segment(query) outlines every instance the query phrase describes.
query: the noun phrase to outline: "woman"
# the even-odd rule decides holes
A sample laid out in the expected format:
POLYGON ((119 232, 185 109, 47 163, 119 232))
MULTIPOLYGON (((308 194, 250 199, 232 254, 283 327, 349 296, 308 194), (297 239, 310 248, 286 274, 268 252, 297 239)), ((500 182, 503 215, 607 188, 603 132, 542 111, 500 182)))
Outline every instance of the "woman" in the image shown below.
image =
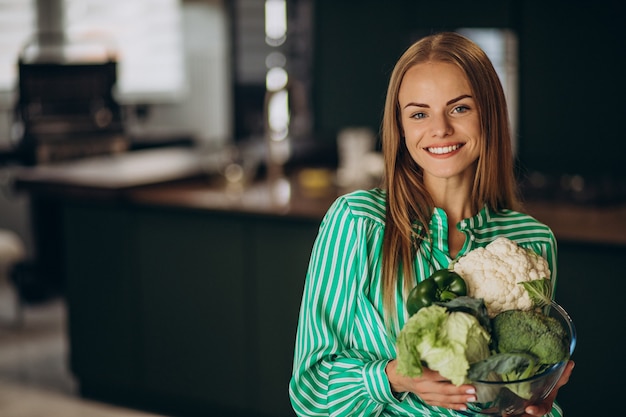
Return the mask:
MULTIPOLYGON (((398 333, 408 318, 404 303, 407 293, 414 285, 472 249, 485 246, 499 236, 504 236, 546 257, 556 281, 556 242, 550 229, 527 215, 520 213, 515 184, 507 109, 501 85, 490 61, 477 45, 456 33, 441 33, 424 38, 411 46, 397 62, 389 83, 382 126, 382 143, 385 162, 385 188, 354 192, 339 198, 324 217, 312 253, 303 296, 296 341, 293 377, 290 383, 290 396, 294 410, 300 416, 460 416, 467 403, 475 400, 475 389, 470 385, 455 386, 428 368, 419 378, 404 377, 396 372, 395 343, 398 333)), ((553 404, 558 388, 566 383, 573 367, 571 362, 549 399, 526 409, 526 416, 561 415, 559 407, 553 404)))

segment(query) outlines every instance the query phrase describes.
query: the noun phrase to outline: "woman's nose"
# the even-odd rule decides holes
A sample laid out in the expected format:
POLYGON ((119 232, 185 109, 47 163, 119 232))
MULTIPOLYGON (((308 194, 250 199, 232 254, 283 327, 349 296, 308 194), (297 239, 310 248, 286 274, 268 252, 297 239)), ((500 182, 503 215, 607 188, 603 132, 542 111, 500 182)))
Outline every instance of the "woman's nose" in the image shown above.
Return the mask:
POLYGON ((433 137, 446 137, 452 134, 453 130, 452 126, 446 115, 438 115, 432 117, 432 123, 431 128, 433 137))

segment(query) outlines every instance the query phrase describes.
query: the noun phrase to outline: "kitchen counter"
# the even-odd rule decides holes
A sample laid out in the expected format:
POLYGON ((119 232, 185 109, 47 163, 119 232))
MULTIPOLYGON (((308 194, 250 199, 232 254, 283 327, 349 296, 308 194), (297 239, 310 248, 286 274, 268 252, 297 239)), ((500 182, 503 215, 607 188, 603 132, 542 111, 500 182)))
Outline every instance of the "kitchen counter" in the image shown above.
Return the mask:
MULTIPOLYGON (((86 159, 77 162, 21 169, 16 172, 16 184, 34 194, 50 194, 61 197, 89 199, 101 198, 122 200, 135 204, 169 206, 201 210, 235 212, 266 216, 289 216, 320 220, 336 197, 348 191, 329 185, 331 173, 324 170, 302 170, 289 177, 272 181, 258 181, 244 187, 226 186, 222 178, 206 175, 198 152, 188 148, 169 148, 153 150, 136 151, 121 155, 86 159), (303 172, 320 180, 315 187, 304 187, 302 179, 303 172)), ((579 242, 614 245, 626 245, 626 204, 602 207, 561 202, 531 200, 525 204, 525 211, 551 227, 559 241, 579 242)))
POLYGON ((126 200, 133 204, 185 208, 200 210, 236 213, 253 215, 287 217, 304 218, 314 220, 321 220, 325 212, 340 193, 334 188, 317 189, 313 190, 302 187, 296 178, 281 178, 274 181, 259 181, 244 188, 226 186, 218 181, 200 178, 134 189, 126 192, 126 200))
POLYGON ((626 246, 626 204, 621 205, 601 207, 585 206, 567 203, 542 201, 525 203, 526 211, 542 222, 550 226, 555 234, 558 241, 599 244, 620 245, 626 246))
MULTIPOLYGON (((330 205, 343 191, 333 188, 323 189, 317 194, 308 193, 296 180, 292 179, 284 183, 272 184, 264 182, 257 183, 243 190, 234 191, 199 180, 178 183, 164 184, 132 190, 128 195, 130 201, 139 204, 185 207, 203 210, 212 210, 284 216, 298 216, 321 219, 330 205)), ((567 203, 543 201, 532 201, 525 203, 525 211, 550 226, 559 241, 616 245, 626 245, 626 205, 601 207, 585 206, 567 203)))

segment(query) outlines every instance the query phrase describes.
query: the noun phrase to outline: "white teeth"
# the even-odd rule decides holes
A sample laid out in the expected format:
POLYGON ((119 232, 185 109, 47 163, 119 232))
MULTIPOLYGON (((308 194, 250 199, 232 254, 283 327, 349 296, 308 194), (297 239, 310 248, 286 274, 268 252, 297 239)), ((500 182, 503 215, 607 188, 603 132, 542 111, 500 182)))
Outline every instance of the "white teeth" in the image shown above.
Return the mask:
POLYGON ((427 151, 431 153, 438 154, 444 154, 452 152, 460 148, 462 146, 459 144, 456 145, 443 147, 433 147, 427 148, 427 151))

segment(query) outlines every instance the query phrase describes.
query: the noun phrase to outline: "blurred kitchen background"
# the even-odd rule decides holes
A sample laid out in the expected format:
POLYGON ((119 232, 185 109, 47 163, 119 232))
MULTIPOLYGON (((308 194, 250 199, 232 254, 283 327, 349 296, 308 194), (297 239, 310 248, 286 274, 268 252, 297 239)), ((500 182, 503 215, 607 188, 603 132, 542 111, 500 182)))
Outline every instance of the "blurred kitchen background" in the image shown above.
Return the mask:
POLYGON ((626 338, 614 326, 623 315, 619 300, 626 287, 618 265, 626 253, 626 141, 620 129, 622 100, 626 94, 622 66, 626 49, 620 1, 506 0, 427 2, 361 0, 0 0, 0 386, 1 416, 47 415, 135 416, 139 415, 293 417, 287 393, 299 304, 309 253, 322 216, 336 196, 356 188, 377 186, 382 171, 378 133, 388 77, 397 58, 415 39, 435 31, 456 30, 474 39, 488 52, 502 79, 509 101, 519 176, 528 212, 551 226, 559 241, 558 299, 579 326, 575 373, 559 397, 569 416, 595 415, 608 399, 620 398, 615 376, 626 372, 619 358, 626 338))

